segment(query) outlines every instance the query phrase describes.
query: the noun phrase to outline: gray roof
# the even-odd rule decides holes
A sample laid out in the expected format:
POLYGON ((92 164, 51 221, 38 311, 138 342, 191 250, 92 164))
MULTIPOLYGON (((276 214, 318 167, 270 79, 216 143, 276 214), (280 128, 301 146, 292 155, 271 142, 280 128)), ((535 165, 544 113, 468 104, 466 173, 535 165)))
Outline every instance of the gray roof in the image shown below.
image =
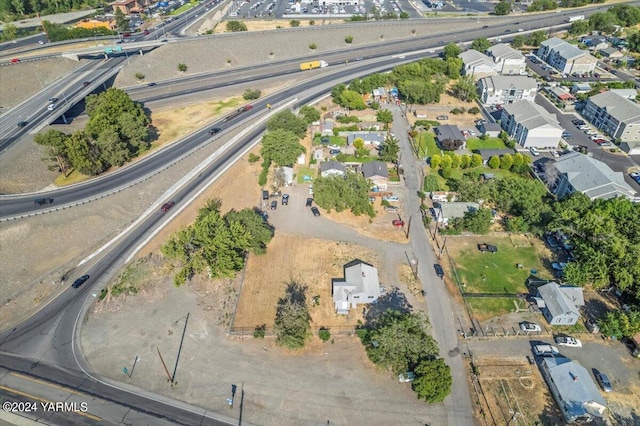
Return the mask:
POLYGON ((342 134, 346 134, 348 145, 352 145, 356 138, 360 138, 367 142, 367 141, 372 142, 384 143, 384 135, 380 133, 376 132, 346 132, 342 134))
POLYGON ((552 49, 557 47, 561 45, 566 42, 556 37, 552 37, 540 43, 540 46, 548 47, 548 48, 552 49))
POLYGON ((513 88, 524 90, 528 90, 537 89, 538 85, 537 81, 529 76, 509 75, 498 75, 487 77, 481 79, 482 84, 489 90, 506 90, 513 88))
POLYGON ((370 296, 374 296, 374 299, 362 299, 361 302, 365 303, 369 303, 375 300, 380 294, 380 288, 377 268, 358 259, 357 259, 344 265, 344 281, 340 280, 333 280, 332 284, 333 292, 333 299, 334 303, 343 304, 350 301, 351 295, 360 294, 364 293, 370 296))
MULTIPOLYGON (((610 89, 610 92, 629 100, 635 100, 636 96, 638 95, 638 91, 637 90, 632 88, 627 88, 629 89, 610 89)), ((633 104, 636 105, 638 104, 633 104)), ((639 109, 640 111, 640 106, 639 109)))
POLYGON ((494 67, 494 62, 486 55, 473 49, 470 49, 461 53, 459 57, 462 59, 465 66, 476 65, 484 64, 490 67, 494 67))
POLYGON ((341 163, 335 160, 331 160, 324 162, 320 163, 320 171, 323 172, 330 170, 338 170, 344 172, 346 172, 346 166, 341 163))
POLYGON ((481 155, 484 161, 488 161, 491 157, 496 156, 501 157, 502 155, 509 154, 513 155, 516 152, 512 149, 480 149, 476 151, 480 155, 481 155))
POLYGON ((380 161, 371 161, 362 165, 362 171, 365 178, 370 178, 376 176, 387 178, 389 177, 388 171, 387 167, 385 163, 380 161))
POLYGON ((600 408, 606 407, 606 403, 595 384, 588 371, 583 367, 577 363, 565 357, 546 357, 541 360, 544 365, 543 371, 547 371, 558 392, 564 408, 570 417, 578 417, 590 414, 599 417, 603 416, 596 411, 600 408))
POLYGON ((448 139, 465 141, 466 139, 462 133, 456 125, 442 125, 434 127, 434 128, 438 141, 448 139))
POLYGON ((578 308, 575 305, 560 288, 558 284, 554 282, 551 282, 542 286, 538 287, 538 292, 540 296, 544 301, 547 309, 553 318, 559 316, 569 313, 574 313, 580 315, 578 308))
POLYGON ((486 122, 487 123, 483 123, 480 127, 484 129, 484 131, 501 131, 502 129, 500 125, 501 124, 496 123, 486 122))
POLYGON ((505 105, 504 109, 508 115, 515 116, 515 120, 524 127, 530 130, 536 128, 541 127, 545 125, 549 125, 558 129, 562 129, 556 119, 552 116, 541 106, 527 100, 524 100, 519 102, 505 105))
POLYGON ((634 196, 635 192, 624 180, 622 173, 615 172, 606 164, 591 157, 574 152, 563 156, 556 160, 554 164, 558 171, 566 176, 569 182, 574 189, 585 194, 591 199, 600 198, 613 198, 619 196, 626 196, 630 197, 634 196))
POLYGON ((480 207, 480 203, 470 202, 448 202, 446 203, 441 203, 440 206, 441 217, 447 219, 458 218, 462 218, 466 212, 470 212, 477 211, 480 207))
POLYGON ((496 44, 487 49, 487 54, 493 57, 495 61, 503 60, 508 59, 522 59, 524 62, 524 57, 521 52, 504 43, 499 43, 501 44, 496 44))
POLYGON ((540 44, 550 47, 550 49, 556 52, 560 56, 561 56, 567 60, 576 58, 589 54, 576 46, 568 43, 555 37, 545 41, 540 44))

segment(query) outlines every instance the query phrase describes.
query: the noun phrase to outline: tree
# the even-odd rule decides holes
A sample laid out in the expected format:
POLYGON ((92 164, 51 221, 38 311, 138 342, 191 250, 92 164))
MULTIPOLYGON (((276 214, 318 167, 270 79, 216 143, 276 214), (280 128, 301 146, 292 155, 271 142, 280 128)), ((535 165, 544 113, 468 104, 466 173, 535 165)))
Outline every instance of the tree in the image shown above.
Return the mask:
POLYGON ((481 165, 482 165, 483 161, 482 156, 479 154, 472 154, 471 157, 471 162, 470 167, 477 167, 481 165))
POLYGON ((390 162, 397 163, 398 159, 398 154, 400 150, 398 143, 393 137, 387 137, 381 147, 379 152, 379 156, 382 161, 386 161, 390 162))
POLYGON ((187 71, 188 67, 187 65, 183 63, 179 63, 177 66, 178 71, 183 73, 187 71))
POLYGON ((226 213, 225 218, 226 222, 231 226, 236 223, 242 225, 250 237, 245 247, 249 251, 255 254, 261 254, 266 253, 267 245, 274 236, 274 228, 263 220, 262 216, 253 209, 246 208, 239 211, 233 209, 226 213))
POLYGON ((527 39, 525 36, 521 35, 516 35, 511 43, 512 47, 516 48, 520 48, 524 46, 527 40, 527 39))
POLYGON ((121 32, 125 32, 129 30, 129 22, 126 18, 126 17, 120 8, 117 8, 115 12, 115 21, 117 30, 121 32))
POLYGON ((458 228, 476 234, 487 234, 490 228, 492 219, 492 215, 490 210, 485 208, 481 208, 475 211, 466 211, 463 218, 454 219, 454 228, 458 228))
POLYGON ((441 402, 451 393, 452 387, 452 378, 450 369, 441 357, 436 359, 423 359, 414 370, 416 376, 412 384, 412 388, 417 394, 418 398, 430 403, 436 403, 441 402))
POLYGON ((285 130, 293 133, 300 138, 304 137, 307 132, 307 123, 303 118, 296 115, 292 112, 288 110, 284 110, 271 117, 267 122, 266 126, 267 130, 272 131, 279 129, 285 130))
POLYGON ((425 176, 424 181, 423 190, 426 192, 430 192, 439 191, 440 187, 438 179, 435 175, 431 174, 425 176))
POLYGON ((382 109, 376 112, 376 120, 383 123, 388 124, 393 122, 393 115, 391 111, 382 109))
POLYGON ((470 102, 477 99, 477 87, 475 83, 474 79, 472 75, 462 75, 451 88, 453 95, 464 102, 470 102))
POLYGON ((358 92, 351 90, 347 89, 343 90, 338 99, 338 104, 344 107, 351 108, 349 109, 363 110, 367 108, 367 106, 362 97, 358 92))
POLYGON ((16 25, 12 23, 6 23, 3 30, 2 37, 5 40, 13 40, 17 38, 18 33, 18 29, 16 25))
POLYGON ((441 140, 440 143, 442 149, 448 151, 454 151, 458 149, 462 146, 464 142, 461 140, 457 139, 453 139, 447 138, 448 139, 441 140))
POLYGON ((625 337, 629 338, 632 337, 640 332, 640 312, 636 309, 632 309, 626 312, 624 311, 618 311, 608 312, 605 317, 599 320, 598 323, 601 333, 606 336, 618 339, 625 337))
POLYGON ((369 199, 369 193, 371 186, 370 182, 360 174, 352 173, 348 173, 343 177, 339 176, 325 177, 320 177, 315 180, 314 185, 314 197, 317 205, 329 211, 334 210, 340 212, 348 209, 356 216, 366 214, 371 217, 375 217, 375 213, 369 199))
POLYGON ((501 161, 499 156, 495 155, 489 159, 488 164, 491 169, 497 169, 500 167, 501 161))
POLYGON ((511 10, 511 6, 510 2, 506 1, 501 1, 495 6, 494 11, 494 13, 499 16, 503 16, 509 14, 511 10))
POLYGON ((450 58, 455 58, 459 56, 461 52, 460 48, 454 43, 448 43, 443 49, 443 56, 445 60, 449 59, 450 58))
POLYGON ((294 281, 289 283, 285 292, 285 296, 279 299, 274 324, 274 329, 276 336, 276 343, 281 346, 291 349, 303 348, 307 340, 311 335, 311 329, 310 324, 311 318, 306 301, 306 295, 307 287, 294 281))
POLYGON ((620 4, 612 6, 608 9, 608 12, 614 14, 622 25, 626 27, 631 27, 637 25, 640 21, 640 7, 638 7, 626 4, 620 4))
POLYGON ((504 154, 500 159, 500 168, 504 170, 510 170, 514 162, 513 156, 510 154, 504 154))
POLYGON ((315 43, 311 43, 310 45, 309 43, 309 49, 311 50, 315 50, 317 49, 317 45, 315 43))
POLYGON ((291 20, 289 21, 290 27, 299 27, 300 25, 300 21, 298 20, 291 20))
POLYGON ((298 114, 308 125, 320 119, 320 112, 313 107, 308 105, 304 105, 306 106, 301 107, 298 114))
POLYGON ((591 29, 611 34, 615 31, 615 27, 618 22, 616 15, 607 11, 608 12, 597 12, 593 14, 589 17, 589 22, 591 29))
POLYGON ((451 156, 447 155, 444 155, 442 158, 442 163, 441 165, 442 169, 450 169, 452 165, 452 160, 451 156))
POLYGON ((279 166, 290 166, 294 164, 299 155, 305 152, 305 148, 299 142, 299 137, 293 132, 279 128, 268 132, 262 137, 262 146, 260 152, 265 161, 272 162, 279 166))
POLYGON ((590 24, 588 20, 580 20, 572 23, 570 28, 569 31, 570 34, 576 36, 588 33, 590 29, 590 24))
POLYGON ((143 80, 145 79, 145 75, 139 72, 138 72, 134 74, 134 77, 139 80, 143 80))
POLYGON ((532 33, 527 37, 527 44, 530 46, 538 46, 544 41, 548 38, 547 33, 543 31, 536 31, 532 33))
POLYGON ((226 22, 226 31, 229 32, 238 32, 247 31, 247 29, 246 25, 242 22, 234 20, 233 20, 226 22))
POLYGON ((485 38, 481 38, 474 40, 471 45, 471 49, 473 49, 483 53, 488 49, 491 47, 491 42, 485 38))
POLYGON ((451 168, 456 169, 460 167, 462 161, 461 156, 453 154, 453 155, 450 156, 452 160, 451 168))
POLYGON ((627 38, 627 42, 628 44, 627 46, 629 50, 636 53, 640 52, 640 32, 631 32, 627 38))
POLYGON ((430 159, 430 165, 432 169, 437 169, 442 163, 442 156, 438 154, 434 154, 430 159))
POLYGON ((471 163, 471 156, 467 154, 463 154, 461 157, 461 162, 460 166, 462 169, 466 169, 470 167, 471 163))
POLYGON ((351 44, 353 40, 353 36, 349 35, 345 37, 345 41, 347 44, 351 44))
POLYGON ((74 133, 65 141, 67 158, 74 169, 83 174, 91 176, 96 175, 105 170, 106 166, 101 160, 99 150, 90 140, 84 131, 78 131, 74 133))
POLYGON ((247 88, 243 94, 243 98, 246 100, 253 100, 257 99, 261 96, 261 92, 260 90, 247 88))

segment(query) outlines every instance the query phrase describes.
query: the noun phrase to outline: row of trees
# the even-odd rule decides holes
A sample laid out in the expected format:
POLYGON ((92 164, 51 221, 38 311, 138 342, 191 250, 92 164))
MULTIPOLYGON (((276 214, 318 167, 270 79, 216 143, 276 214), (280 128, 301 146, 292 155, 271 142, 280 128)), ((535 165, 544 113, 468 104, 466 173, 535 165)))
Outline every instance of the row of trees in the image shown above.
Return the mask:
MULTIPOLYGON (((481 166, 483 162, 482 157, 478 154, 468 154, 458 155, 447 151, 444 155, 435 154, 430 159, 430 165, 432 169, 455 169, 459 168, 466 169, 481 166)), ((505 154, 501 156, 493 156, 489 159, 488 166, 493 169, 497 169, 510 170, 516 173, 526 173, 528 170, 528 165, 531 161, 530 157, 523 155, 519 152, 514 154, 505 154)))
POLYGON ((7 22, 23 19, 27 17, 35 16, 38 12, 41 15, 46 15, 66 12, 88 8, 95 8, 104 3, 99 0, 0 0, 0 20, 7 22))
POLYGON ((89 95, 86 99, 86 111, 90 119, 85 128, 70 135, 56 130, 50 130, 45 133, 36 135, 34 139, 36 143, 47 147, 45 161, 49 163, 49 168, 66 174, 71 168, 85 175, 97 175, 113 166, 120 166, 150 147, 149 126, 150 120, 141 105, 133 101, 125 91, 111 87, 104 93, 97 95, 89 95))
POLYGON ((243 268, 246 254, 250 252, 256 254, 264 254, 267 245, 274 235, 274 230, 255 209, 232 210, 224 215, 220 214, 221 202, 217 198, 209 201, 199 211, 194 223, 172 235, 170 239, 163 245, 161 251, 165 257, 176 262, 171 266, 178 271, 174 274, 174 284, 179 287, 199 273, 206 271, 210 278, 231 277, 243 268))
POLYGON ((577 21, 572 24, 569 33, 573 35, 578 35, 585 34, 593 30, 599 31, 611 34, 615 32, 617 26, 632 27, 640 23, 640 7, 624 4, 619 4, 611 7, 605 12, 598 12, 591 15, 588 20, 577 21))

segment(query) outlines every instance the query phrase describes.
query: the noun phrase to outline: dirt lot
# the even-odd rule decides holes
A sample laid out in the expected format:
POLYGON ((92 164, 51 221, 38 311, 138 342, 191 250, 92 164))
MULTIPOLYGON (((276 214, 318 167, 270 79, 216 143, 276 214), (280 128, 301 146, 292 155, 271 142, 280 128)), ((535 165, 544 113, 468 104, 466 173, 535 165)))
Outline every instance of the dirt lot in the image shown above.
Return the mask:
POLYGON ((448 120, 438 120, 443 124, 457 125, 462 130, 475 129, 474 121, 482 117, 482 114, 471 114, 467 113, 456 115, 449 112, 455 108, 464 108, 466 111, 478 105, 474 102, 462 102, 448 93, 445 93, 440 96, 440 100, 439 104, 412 106, 412 109, 428 110, 428 114, 426 118, 416 118, 414 113, 408 113, 407 118, 411 125, 415 124, 415 120, 435 120, 438 115, 448 115, 448 120))

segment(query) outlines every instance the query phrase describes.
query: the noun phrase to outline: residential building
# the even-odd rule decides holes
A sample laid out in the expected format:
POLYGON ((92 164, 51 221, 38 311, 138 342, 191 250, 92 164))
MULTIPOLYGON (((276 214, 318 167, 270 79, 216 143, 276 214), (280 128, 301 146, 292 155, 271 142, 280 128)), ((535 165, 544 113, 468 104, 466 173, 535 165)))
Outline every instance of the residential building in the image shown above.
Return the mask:
POLYGON ((584 44, 588 47, 590 51, 599 51, 610 47, 605 37, 601 36, 585 36, 580 39, 580 42, 584 44))
POLYGON ((447 191, 434 191, 430 193, 430 197, 433 202, 443 203, 444 202, 455 202, 456 198, 459 194, 455 192, 447 191))
POLYGON ((479 129, 482 133, 483 134, 488 136, 489 137, 498 137, 502 129, 500 125, 501 124, 495 123, 485 122, 485 123, 480 124, 479 129))
POLYGON ((610 60, 619 59, 623 57, 625 55, 621 51, 614 47, 609 47, 602 49, 599 53, 605 58, 609 59, 610 60))
POLYGON ((622 173, 613 171, 608 165, 591 157, 575 152, 564 155, 546 167, 552 167, 556 170, 558 176, 552 190, 560 200, 576 191, 583 193, 592 200, 597 199, 607 199, 621 196, 630 198, 634 197, 636 191, 627 184, 622 173))
POLYGON ((442 142, 446 140, 458 141, 462 142, 461 147, 465 147, 466 139, 458 127, 454 125, 442 125, 434 127, 434 131, 436 135, 436 140, 442 148, 442 142))
POLYGON ((341 279, 332 279, 332 297, 337 314, 348 314, 350 308, 356 308, 360 304, 367 304, 375 302, 380 295, 380 287, 377 269, 371 265, 358 259, 344 265, 344 277, 341 279))
POLYGON ((434 208, 436 217, 435 218, 438 223, 446 226, 449 222, 451 220, 455 218, 462 218, 468 212, 475 212, 480 208, 480 204, 473 202, 448 202, 444 203, 438 203, 434 208))
POLYGON ((537 93, 538 84, 536 80, 530 77, 517 75, 513 76, 499 75, 482 78, 478 83, 481 103, 486 106, 491 105, 503 104, 508 104, 525 100, 534 101, 537 93))
POLYGON ((546 91, 550 96, 550 97, 560 103, 565 104, 573 103, 577 99, 573 95, 564 88, 559 86, 546 87, 546 91))
POLYGON ((340 136, 346 136, 347 140, 347 145, 352 146, 354 141, 358 138, 362 139, 365 145, 372 145, 377 146, 383 143, 385 139, 385 134, 382 132, 340 132, 340 136))
POLYGON ((591 87, 590 83, 586 82, 581 82, 583 83, 574 83, 571 89, 571 93, 574 94, 587 93, 591 91, 591 87))
POLYGON ((541 43, 536 55, 563 74, 578 74, 593 73, 597 63, 597 59, 585 51, 556 37, 554 37, 541 43))
POLYGON ((149 6, 152 2, 149 0, 119 0, 111 3, 114 13, 118 8, 126 15, 133 13, 142 13, 145 7, 149 6))
POLYGON ((389 175, 388 171, 387 166, 384 162, 378 161, 371 161, 362 165, 362 172, 365 178, 369 179, 377 188, 382 189, 386 189, 388 184, 389 175))
POLYGON ((505 105, 502 110, 501 121, 502 128, 524 148, 556 148, 564 130, 558 123, 556 119, 542 107, 530 101, 523 100, 523 101, 512 104, 505 105))
POLYGON ((561 286, 554 282, 550 282, 539 287, 536 298, 537 303, 545 318, 551 326, 561 325, 563 326, 576 324, 580 317, 579 307, 584 305, 584 300, 581 287, 565 286, 561 286))
POLYGON ((322 177, 335 176, 342 176, 346 173, 346 169, 345 165, 337 161, 333 160, 329 160, 320 164, 320 173, 322 177))
POLYGON ((607 407, 606 402, 601 395, 589 372, 579 364, 565 357, 558 356, 542 358, 539 364, 541 372, 566 422, 571 423, 577 421, 583 421, 588 422, 596 418, 604 418, 607 407))
POLYGON ((612 91, 608 91, 589 98, 581 114, 593 125, 614 138, 619 139, 623 142, 631 142, 640 140, 640 106, 621 96, 612 91))
POLYGON ((487 48, 486 54, 493 59, 497 72, 504 75, 522 75, 526 74, 526 63, 525 58, 520 51, 513 48, 507 44, 500 43, 494 45, 488 49, 487 48))
POLYGON ((293 167, 284 166, 279 169, 279 174, 280 172, 283 180, 284 186, 289 186, 293 185, 294 171, 293 167))
POLYGON ((372 92, 374 101, 379 102, 386 102, 388 96, 386 91, 383 87, 379 87, 374 89, 373 90, 372 92))
POLYGON ((620 96, 633 102, 635 102, 636 97, 638 96, 638 92, 636 89, 632 88, 628 88, 626 89, 610 89, 611 92, 620 96))
POLYGON ((333 135, 334 121, 333 119, 327 118, 320 123, 320 131, 323 136, 329 136, 333 135))
POLYGON ((495 63, 487 56, 473 49, 460 53, 460 57, 463 61, 463 73, 466 75, 471 75, 478 78, 497 74, 495 63))

